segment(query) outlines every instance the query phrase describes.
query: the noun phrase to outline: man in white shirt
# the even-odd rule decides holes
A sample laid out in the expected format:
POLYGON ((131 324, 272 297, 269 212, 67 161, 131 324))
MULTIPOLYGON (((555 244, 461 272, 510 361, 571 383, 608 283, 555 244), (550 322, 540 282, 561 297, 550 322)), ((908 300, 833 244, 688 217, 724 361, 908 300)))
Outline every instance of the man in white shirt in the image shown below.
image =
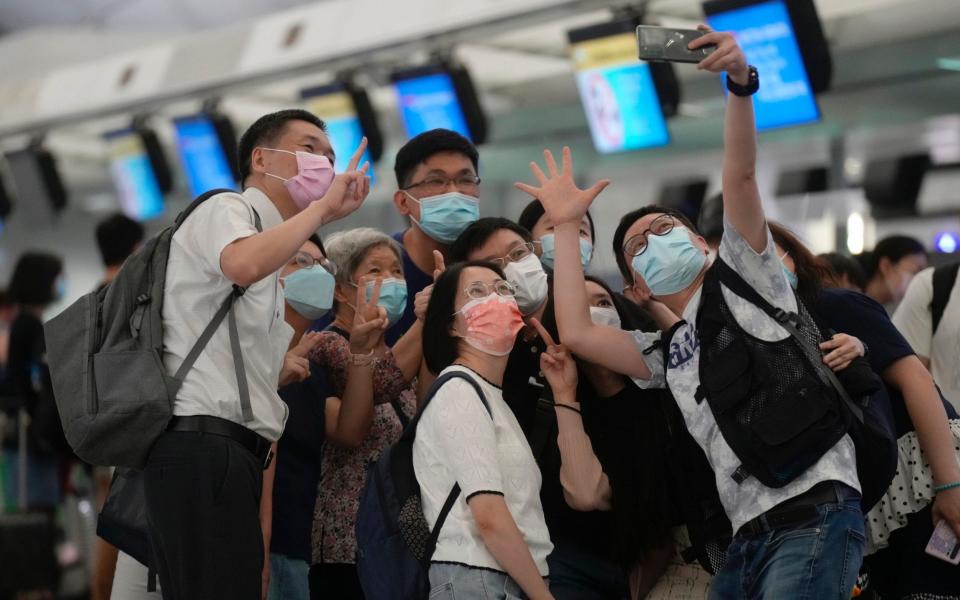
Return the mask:
POLYGON ((943 307, 940 322, 934 327, 931 306, 934 294, 934 268, 929 268, 917 274, 909 285, 903 299, 892 317, 893 322, 924 364, 929 369, 945 398, 960 411, 960 363, 957 359, 960 354, 960 286, 957 278, 944 287, 946 303, 943 307))
POLYGON ((195 208, 173 236, 168 263, 163 304, 164 364, 174 374, 226 298, 236 291, 233 309, 238 340, 232 340, 228 322, 221 323, 184 379, 176 395, 171 424, 152 449, 145 470, 145 488, 153 554, 165 599, 260 599, 266 590, 273 472, 269 457, 285 425, 288 410, 277 394, 278 385, 307 376, 307 359, 286 352, 293 330, 284 322, 284 302, 278 272, 320 226, 347 215, 360 206, 370 189, 365 167, 357 169, 364 141, 342 175, 333 176, 334 155, 322 121, 303 110, 286 110, 260 117, 245 133, 238 144, 243 193, 217 193, 195 208), (245 373, 236 367, 232 347, 240 346, 245 373))
MULTIPOLYGON (((579 257, 579 223, 593 200, 609 182, 603 181, 586 191, 575 188, 568 149, 564 149, 562 171, 547 154, 549 176, 533 165, 540 187, 517 185, 541 201, 556 226, 555 296, 565 299, 554 306, 562 342, 580 358, 630 376, 640 387, 669 387, 690 430, 711 463, 722 502, 736 534, 728 550, 726 563, 711 585, 711 598, 848 598, 856 581, 863 550, 863 526, 854 445, 845 434, 807 469, 781 487, 768 487, 752 476, 742 477, 741 462, 720 430, 709 402, 697 401, 700 379, 701 341, 697 325, 705 276, 710 265, 707 243, 681 214, 650 206, 626 215, 616 236, 627 241, 617 250, 618 264, 636 294, 653 295, 646 309, 659 321, 668 351, 650 347, 661 339, 659 334, 631 333, 591 322, 579 257)), ((707 33, 690 46, 716 45, 715 51, 697 66, 703 70, 726 73, 730 91, 725 118, 723 196, 726 221, 718 255, 770 303, 787 311, 796 312, 798 307, 779 260, 766 223, 755 178, 756 138, 751 94, 758 89, 756 70, 749 67, 732 34, 707 33)), ((789 338, 788 332, 759 308, 723 288, 723 298, 739 328, 755 339, 770 343, 789 338)))

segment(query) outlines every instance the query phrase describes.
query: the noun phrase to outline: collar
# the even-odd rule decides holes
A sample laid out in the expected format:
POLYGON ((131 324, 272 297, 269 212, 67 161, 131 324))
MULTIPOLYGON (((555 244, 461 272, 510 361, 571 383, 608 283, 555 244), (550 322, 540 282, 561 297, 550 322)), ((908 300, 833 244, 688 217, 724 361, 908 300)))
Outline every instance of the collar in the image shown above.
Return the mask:
POLYGON ((251 186, 242 191, 242 195, 247 202, 255 209, 260 216, 264 231, 265 230, 283 223, 283 219, 276 207, 266 194, 262 191, 255 187, 251 186))

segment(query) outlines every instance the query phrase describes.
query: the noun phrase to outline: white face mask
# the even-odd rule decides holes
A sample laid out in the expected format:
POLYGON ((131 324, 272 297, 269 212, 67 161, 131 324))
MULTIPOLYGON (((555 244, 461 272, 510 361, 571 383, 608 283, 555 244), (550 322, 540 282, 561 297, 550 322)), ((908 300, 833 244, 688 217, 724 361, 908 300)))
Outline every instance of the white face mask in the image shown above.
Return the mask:
POLYGON ((615 308, 609 307, 590 307, 591 320, 597 325, 604 325, 618 329, 622 328, 621 320, 615 308))
POLYGON ((513 285, 516 291, 515 298, 522 314, 526 316, 536 311, 546 300, 548 292, 548 277, 538 257, 534 254, 531 254, 521 260, 507 264, 504 271, 508 282, 513 285))

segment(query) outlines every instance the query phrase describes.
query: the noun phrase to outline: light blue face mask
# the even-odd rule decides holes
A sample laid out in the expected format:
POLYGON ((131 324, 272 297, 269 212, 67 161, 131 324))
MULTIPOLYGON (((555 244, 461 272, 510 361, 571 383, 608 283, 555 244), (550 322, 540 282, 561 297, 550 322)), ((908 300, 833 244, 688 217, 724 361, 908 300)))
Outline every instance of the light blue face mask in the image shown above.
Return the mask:
POLYGON ((632 268, 644 279, 654 296, 665 296, 680 292, 688 287, 694 282, 706 263, 707 257, 705 253, 694 245, 685 227, 674 227, 668 234, 659 236, 648 233, 646 251, 632 259, 632 268))
POLYGON ((783 260, 789 253, 785 253, 780 259, 781 267, 787 279, 789 284, 793 290, 796 290, 798 286, 798 279, 797 275, 789 270, 786 266, 783 260))
MULTIPOLYGON (((407 286, 405 281, 401 279, 391 278, 387 278, 382 281, 378 305, 384 308, 387 314, 389 326, 393 325, 403 316, 407 303, 407 286)), ((366 283, 365 287, 366 291, 366 297, 368 300, 372 297, 375 284, 374 280, 366 283)))
POLYGON ((458 192, 450 192, 421 199, 417 199, 405 192, 412 199, 420 204, 420 217, 419 221, 410 216, 412 221, 429 237, 441 243, 448 244, 452 242, 471 224, 479 219, 479 207, 477 198, 458 192))
POLYGON ((335 285, 335 277, 320 265, 315 266, 300 269, 283 278, 285 300, 295 311, 306 319, 315 320, 326 314, 333 305, 335 285))
MULTIPOLYGON (((544 266, 552 270, 554 269, 555 253, 555 234, 549 233, 542 236, 540 240, 542 250, 542 254, 540 258, 544 266)), ((588 267, 592 258, 593 246, 589 241, 582 237, 579 238, 581 263, 584 270, 588 267)))

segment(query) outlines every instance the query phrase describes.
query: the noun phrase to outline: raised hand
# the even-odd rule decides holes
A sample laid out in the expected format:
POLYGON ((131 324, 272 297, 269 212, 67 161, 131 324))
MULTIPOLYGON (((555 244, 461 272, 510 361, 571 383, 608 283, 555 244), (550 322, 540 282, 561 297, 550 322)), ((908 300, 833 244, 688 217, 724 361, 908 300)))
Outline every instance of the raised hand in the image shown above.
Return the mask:
POLYGON ((698 64, 698 69, 716 73, 727 72, 736 84, 744 85, 748 83, 749 72, 746 57, 732 33, 728 32, 716 32, 706 25, 700 24, 697 29, 707 33, 689 43, 689 48, 693 50, 709 45, 716 45, 716 50, 698 64))
POLYGON ((369 163, 365 163, 358 169, 359 163, 367 146, 367 140, 365 136, 349 161, 346 172, 336 175, 326 195, 321 199, 327 210, 327 214, 324 220, 327 223, 343 218, 358 209, 369 194, 370 180, 368 175, 369 163))
POLYGON ((562 168, 558 169, 553 154, 548 150, 543 151, 549 177, 542 171, 536 162, 532 162, 529 167, 541 186, 537 187, 520 182, 515 183, 515 187, 540 201, 548 217, 556 224, 572 222, 579 223, 596 197, 610 182, 605 179, 598 182, 586 190, 579 189, 573 179, 572 157, 569 147, 564 147, 562 155, 562 168))
POLYGON ((310 364, 308 359, 304 356, 296 355, 292 349, 285 354, 284 360, 278 382, 278 387, 283 387, 292 383, 304 381, 310 374, 310 364))
POLYGON ((383 338, 388 322, 386 310, 378 305, 382 282, 382 278, 377 276, 370 299, 366 299, 366 286, 361 283, 357 287, 357 294, 356 309, 354 313, 354 321, 350 335, 350 349, 353 354, 368 354, 377 348, 383 338))
POLYGON ((552 337, 537 319, 533 318, 531 322, 548 348, 541 355, 540 367, 555 396, 567 393, 575 394, 578 381, 578 377, 576 365, 571 355, 562 344, 556 344, 552 337))
POLYGON ((306 358, 310 356, 310 354, 322 339, 321 332, 315 331, 310 332, 306 332, 295 346, 288 351, 292 355, 306 358))
MULTIPOLYGON (((422 290, 416 294, 414 304, 414 313, 418 320, 423 321, 431 298, 434 285, 430 284, 422 290)), ((442 253, 434 249, 433 253, 435 268, 433 272, 434 283, 445 270, 445 262, 442 253)))

